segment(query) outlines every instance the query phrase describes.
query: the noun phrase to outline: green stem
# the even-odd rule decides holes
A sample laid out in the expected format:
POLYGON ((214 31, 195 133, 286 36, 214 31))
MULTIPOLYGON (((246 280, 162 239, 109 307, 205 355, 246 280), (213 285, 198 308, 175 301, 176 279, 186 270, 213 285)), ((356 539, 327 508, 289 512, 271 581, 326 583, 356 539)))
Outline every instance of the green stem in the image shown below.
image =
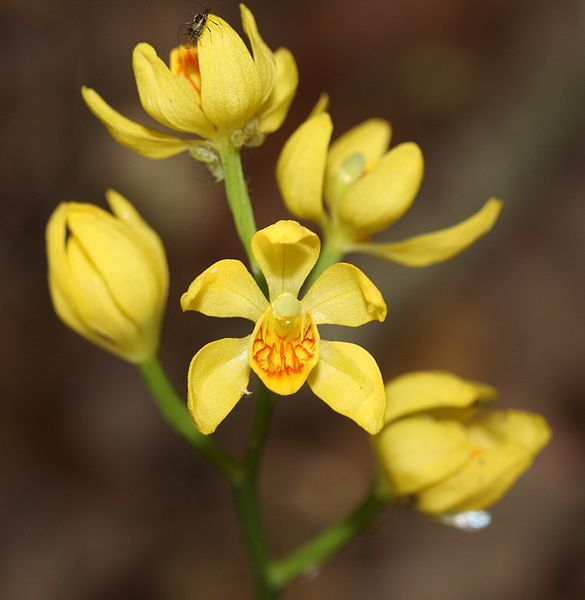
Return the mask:
POLYGON ((233 217, 237 232, 246 252, 254 277, 258 279, 260 270, 251 249, 251 240, 256 231, 255 219, 243 171, 239 150, 229 146, 218 148, 223 169, 226 194, 233 217))
POLYGON ((344 254, 344 251, 340 249, 338 245, 331 242, 326 238, 325 242, 322 247, 319 257, 315 266, 305 283, 305 289, 308 290, 314 283, 322 273, 324 271, 330 266, 340 261, 344 254))
POLYGON ((246 452, 244 464, 249 478, 255 483, 257 482, 259 466, 267 436, 273 409, 273 400, 268 390, 264 384, 259 380, 253 427, 251 435, 246 452))
POLYGON ((384 503, 383 499, 379 498, 375 491, 372 491, 350 515, 327 529, 306 544, 279 561, 273 563, 270 572, 270 577, 273 585, 279 588, 294 578, 321 564, 351 541, 355 536, 369 527, 384 503))
POLYGON ((270 558, 262 523, 259 507, 257 485, 260 462, 266 440, 273 407, 272 399, 268 390, 260 381, 258 392, 253 426, 243 465, 240 473, 240 477, 233 487, 234 491, 236 506, 242 533, 249 555, 256 582, 257 598, 262 599, 270 599, 277 598, 278 594, 277 586, 273 586, 269 576, 270 566, 270 558))
POLYGON ((269 575, 270 559, 263 531, 256 489, 246 478, 234 486, 235 504, 241 531, 250 560, 255 581, 257 599, 267 600, 278 597, 278 587, 273 585, 269 575))
MULTIPOLYGON (((257 598, 266 600, 276 598, 279 592, 271 583, 269 577, 270 558, 265 537, 258 501, 257 482, 260 462, 268 431, 272 410, 272 401, 266 387, 260 381, 258 392, 253 427, 243 464, 232 483, 239 523, 251 563, 256 583, 257 598)), ((237 231, 246 252, 252 273, 261 289, 266 293, 266 282, 251 249, 251 242, 256 230, 256 224, 243 172, 239 150, 229 146, 218 148, 223 169, 226 193, 237 231)))
POLYGON ((141 373, 152 394, 161 413, 167 422, 181 435, 201 452, 217 469, 232 481, 237 479, 239 472, 239 466, 236 460, 232 457, 211 438, 200 433, 196 428, 189 413, 185 402, 178 395, 157 358, 154 357, 137 366, 141 373))

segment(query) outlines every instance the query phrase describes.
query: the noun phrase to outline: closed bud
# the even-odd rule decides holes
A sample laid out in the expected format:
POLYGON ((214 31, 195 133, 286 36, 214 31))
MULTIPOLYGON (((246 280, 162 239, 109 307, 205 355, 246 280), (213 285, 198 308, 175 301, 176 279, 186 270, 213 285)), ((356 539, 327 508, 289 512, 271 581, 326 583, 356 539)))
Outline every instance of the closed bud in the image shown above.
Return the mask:
POLYGON ((72 202, 60 204, 49 219, 46 232, 49 287, 54 308, 61 319, 75 331, 97 345, 132 363, 141 363, 153 357, 157 352, 161 322, 166 303, 168 284, 168 270, 165 253, 160 238, 143 220, 131 204, 117 192, 110 190, 106 195, 112 214, 94 205, 72 202))

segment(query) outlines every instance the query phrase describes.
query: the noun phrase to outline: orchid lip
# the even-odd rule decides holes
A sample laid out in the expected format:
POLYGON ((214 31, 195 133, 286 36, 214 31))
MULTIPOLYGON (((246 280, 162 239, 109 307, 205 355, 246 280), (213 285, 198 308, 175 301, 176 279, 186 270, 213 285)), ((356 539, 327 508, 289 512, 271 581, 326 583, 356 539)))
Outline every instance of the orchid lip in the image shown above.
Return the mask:
POLYGON ((259 321, 251 338, 249 349, 249 358, 251 367, 270 389, 276 387, 278 392, 285 395, 293 393, 300 388, 319 359, 319 334, 311 316, 305 313, 281 316, 276 313, 271 305, 259 321))

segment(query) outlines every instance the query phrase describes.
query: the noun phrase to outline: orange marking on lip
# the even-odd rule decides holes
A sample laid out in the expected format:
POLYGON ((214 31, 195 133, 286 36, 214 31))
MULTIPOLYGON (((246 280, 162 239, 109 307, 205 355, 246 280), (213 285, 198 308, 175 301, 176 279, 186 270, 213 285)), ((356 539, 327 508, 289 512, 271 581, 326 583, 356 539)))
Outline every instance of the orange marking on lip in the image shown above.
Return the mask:
POLYGON ((315 327, 311 319, 307 316, 304 320, 304 327, 299 325, 295 330, 285 335, 281 335, 272 327, 259 327, 252 345, 252 359, 262 372, 271 377, 280 377, 295 374, 300 374, 315 356, 317 349, 315 327))
POLYGON ((201 78, 198 57, 198 52, 196 47, 185 48, 181 47, 178 52, 176 58, 177 62, 173 66, 173 74, 175 75, 184 77, 192 86, 198 95, 200 95, 201 87, 201 78))
POLYGON ((470 450, 471 458, 475 458, 483 454, 483 449, 480 447, 476 445, 472 445, 470 450))

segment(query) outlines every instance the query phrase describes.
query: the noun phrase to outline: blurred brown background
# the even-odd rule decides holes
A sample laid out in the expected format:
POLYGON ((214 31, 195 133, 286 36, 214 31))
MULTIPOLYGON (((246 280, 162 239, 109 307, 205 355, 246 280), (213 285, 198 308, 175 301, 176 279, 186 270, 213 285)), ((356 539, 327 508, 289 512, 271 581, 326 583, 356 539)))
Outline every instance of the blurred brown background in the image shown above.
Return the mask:
MULTIPOLYGON (((371 534, 358 540, 315 575, 293 583, 287 599, 407 598, 412 600, 585 598, 585 425, 583 249, 585 229, 585 5, 582 0, 486 0, 303 1, 250 2, 267 43, 291 48, 299 64, 301 84, 290 118, 262 147, 243 156, 260 226, 285 216, 272 173, 279 149, 323 90, 330 92, 337 134, 373 115, 392 121, 395 141, 417 140, 426 155, 426 179, 413 209, 384 239, 396 239, 452 224, 475 212, 490 195, 505 198, 506 206, 494 232, 451 262, 418 271, 361 258, 356 259, 382 290, 392 309, 387 322, 342 333, 373 351, 386 378, 413 369, 442 368, 498 387, 503 405, 543 412, 554 427, 554 441, 510 494, 493 509, 494 523, 484 532, 471 535, 439 526, 414 514, 391 511, 371 534)), ((45 276, 44 225, 58 201, 72 199, 103 204, 103 190, 112 185, 130 198, 161 235, 167 247, 171 273, 171 289, 161 357, 181 390, 191 355, 208 340, 247 332, 248 324, 180 312, 178 299, 194 276, 218 258, 241 257, 222 191, 201 167, 186 156, 151 162, 116 144, 81 103, 80 84, 92 85, 121 112, 149 124, 139 105, 131 69, 131 50, 138 41, 150 41, 164 57, 176 41, 176 27, 199 5, 183 0, 75 2, 71 0, 4 0, 0 6, 2 179, 0 266, 4 283, 0 301, 3 395, 0 429, 0 598, 9 600, 250 598, 250 579, 226 485, 159 417, 136 371, 78 338, 58 321, 50 306, 45 276)), ((355 425, 307 394, 278 402, 263 478, 263 500, 273 551, 281 554, 345 513, 361 498, 373 475, 367 438, 355 425)), ((251 400, 245 398, 220 429, 218 437, 237 452, 248 433, 251 400)), ((237 3, 219 0, 211 7, 239 29, 237 3)))

